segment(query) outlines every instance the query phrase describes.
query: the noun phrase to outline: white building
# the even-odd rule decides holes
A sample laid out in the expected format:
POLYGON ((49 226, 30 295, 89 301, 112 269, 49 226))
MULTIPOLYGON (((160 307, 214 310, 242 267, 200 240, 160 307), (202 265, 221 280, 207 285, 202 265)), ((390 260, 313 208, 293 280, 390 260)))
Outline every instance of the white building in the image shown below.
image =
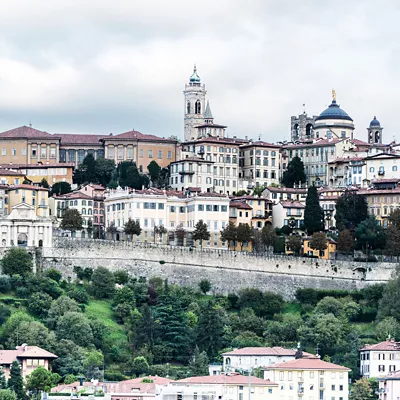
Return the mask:
POLYGON ((314 358, 301 358, 278 364, 265 368, 264 378, 272 380, 278 384, 278 387, 275 399, 286 400, 293 400, 297 399, 312 400, 348 400, 348 373, 350 369, 314 358))
POLYGON ((234 371, 237 369, 246 370, 273 365, 281 362, 293 360, 295 359, 296 350, 279 347, 247 347, 227 352, 222 354, 223 358, 223 367, 224 371, 234 371))
POLYGON ((378 392, 379 400, 400 400, 400 371, 394 373, 390 373, 382 378, 378 378, 379 386, 378 392))
POLYGON ((294 229, 300 230, 304 223, 304 216, 305 204, 298 201, 292 201, 281 201, 277 204, 272 206, 272 222, 274 228, 280 228, 285 225, 287 225, 294 229))
POLYGON ((375 155, 369 156, 365 158, 366 166, 366 174, 365 178, 368 184, 374 180, 399 178, 400 174, 400 155, 394 154, 381 153, 375 155))
POLYGON ((156 400, 194 400, 198 399, 205 400, 215 400, 219 399, 230 400, 243 400, 247 399, 256 400, 261 400, 276 399, 277 388, 277 384, 268 380, 261 379, 253 376, 249 377, 235 373, 210 376, 201 376, 191 377, 168 383, 168 386, 157 387, 156 392, 157 393, 156 400))
POLYGON ((7 216, 0 219, 1 247, 19 246, 38 247, 52 247, 52 222, 50 218, 36 216, 35 207, 25 203, 21 203, 12 207, 11 213, 7 216))
POLYGON ((365 376, 367 378, 375 378, 384 377, 388 374, 400 370, 400 342, 395 342, 393 338, 386 341, 372 345, 367 344, 359 350, 360 352, 360 372, 361 376, 365 376))
POLYGON ((154 235, 155 227, 164 226, 167 230, 169 235, 164 235, 163 242, 167 241, 172 244, 177 244, 174 235, 176 228, 181 226, 188 232, 187 244, 191 244, 190 236, 200 218, 207 224, 211 236, 209 241, 202 246, 220 246, 220 232, 229 222, 229 200, 228 196, 211 193, 168 191, 156 189, 136 190, 118 188, 109 192, 105 200, 106 224, 108 228, 112 222, 121 233, 125 224, 130 218, 139 222, 142 229, 141 235, 137 240, 148 241, 154 241, 154 235))

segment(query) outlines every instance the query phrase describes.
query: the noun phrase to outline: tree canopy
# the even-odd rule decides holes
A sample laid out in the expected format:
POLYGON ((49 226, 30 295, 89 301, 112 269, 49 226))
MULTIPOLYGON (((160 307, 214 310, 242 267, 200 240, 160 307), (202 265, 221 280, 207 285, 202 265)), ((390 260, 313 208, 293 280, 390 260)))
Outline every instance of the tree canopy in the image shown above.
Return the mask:
POLYGON ((295 184, 296 185, 306 182, 306 176, 303 163, 301 159, 297 155, 288 163, 287 168, 284 172, 282 178, 282 184, 287 187, 293 188, 295 184))
POLYGON ((193 233, 193 240, 195 241, 199 240, 201 248, 203 244, 203 241, 211 239, 210 238, 210 232, 208 231, 208 227, 206 223, 201 219, 196 223, 193 233))
POLYGON ((72 232, 78 231, 83 229, 83 219, 81 215, 77 209, 73 209, 67 208, 64 213, 62 220, 60 224, 60 228, 64 230, 68 230, 72 232))
POLYGON ((7 251, 5 255, 1 261, 2 270, 4 274, 9 275, 19 275, 24 276, 33 272, 33 263, 31 255, 24 249, 20 247, 12 247, 7 251))
POLYGON ((336 212, 335 216, 337 228, 341 231, 345 229, 352 231, 354 231, 358 225, 368 217, 368 205, 365 196, 352 191, 347 191, 336 201, 336 212))
POLYGON ((320 207, 318 191, 316 186, 312 185, 308 189, 306 200, 306 204, 304 214, 304 224, 308 235, 312 235, 316 232, 324 231, 324 213, 322 208, 320 207))

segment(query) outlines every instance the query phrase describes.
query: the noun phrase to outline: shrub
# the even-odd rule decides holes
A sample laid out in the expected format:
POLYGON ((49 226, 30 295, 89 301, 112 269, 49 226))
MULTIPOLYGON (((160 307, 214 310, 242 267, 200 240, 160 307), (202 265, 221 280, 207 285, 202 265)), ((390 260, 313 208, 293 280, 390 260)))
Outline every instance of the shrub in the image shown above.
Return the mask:
POLYGON ((6 275, 0 275, 0 293, 6 293, 10 291, 11 289, 11 280, 10 276, 6 275))
POLYGON ((78 303, 83 304, 88 304, 89 300, 88 295, 86 291, 83 287, 74 287, 67 293, 68 297, 69 297, 74 300, 78 303))
POLYGON ((52 269, 47 270, 44 275, 49 278, 57 282, 60 282, 62 278, 62 275, 60 271, 54 268, 50 268, 52 269))

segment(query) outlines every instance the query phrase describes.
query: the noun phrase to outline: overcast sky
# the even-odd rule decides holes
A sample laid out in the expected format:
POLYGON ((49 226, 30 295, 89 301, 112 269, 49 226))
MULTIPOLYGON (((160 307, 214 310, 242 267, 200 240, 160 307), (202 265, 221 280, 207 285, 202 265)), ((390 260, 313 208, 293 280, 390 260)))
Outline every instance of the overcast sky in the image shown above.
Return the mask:
POLYGON ((162 136, 176 135, 183 139, 183 90, 196 62, 202 82, 206 85, 215 122, 228 125, 228 135, 248 136, 272 142, 290 138, 290 116, 301 113, 305 102, 307 113, 318 115, 330 103, 332 87, 336 90, 338 103, 355 121, 356 137, 366 140, 366 128, 375 114, 384 127, 384 141, 388 142, 396 136, 400 98, 400 2, 395 0, 337 0, 333 1, 309 0, 208 0, 196 1, 160 0, 2 0, 0 4, 0 131, 31 123, 33 127, 53 133, 120 133, 133 129, 162 136))

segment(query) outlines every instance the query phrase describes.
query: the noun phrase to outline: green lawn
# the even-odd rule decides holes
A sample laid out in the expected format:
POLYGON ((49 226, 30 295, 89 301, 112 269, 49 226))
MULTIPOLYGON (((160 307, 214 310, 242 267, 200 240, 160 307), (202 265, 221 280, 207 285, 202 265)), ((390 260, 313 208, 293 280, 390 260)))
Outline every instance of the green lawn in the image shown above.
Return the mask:
POLYGON ((376 323, 372 322, 368 322, 370 323, 352 323, 352 325, 356 326, 359 328, 361 336, 364 337, 369 337, 374 338, 375 336, 376 323))
POLYGON ((117 323, 114 318, 112 308, 110 301, 106 300, 95 300, 91 299, 85 309, 85 314, 88 316, 92 316, 98 319, 104 323, 108 328, 110 332, 110 339, 117 341, 126 341, 126 334, 122 326, 117 323))

